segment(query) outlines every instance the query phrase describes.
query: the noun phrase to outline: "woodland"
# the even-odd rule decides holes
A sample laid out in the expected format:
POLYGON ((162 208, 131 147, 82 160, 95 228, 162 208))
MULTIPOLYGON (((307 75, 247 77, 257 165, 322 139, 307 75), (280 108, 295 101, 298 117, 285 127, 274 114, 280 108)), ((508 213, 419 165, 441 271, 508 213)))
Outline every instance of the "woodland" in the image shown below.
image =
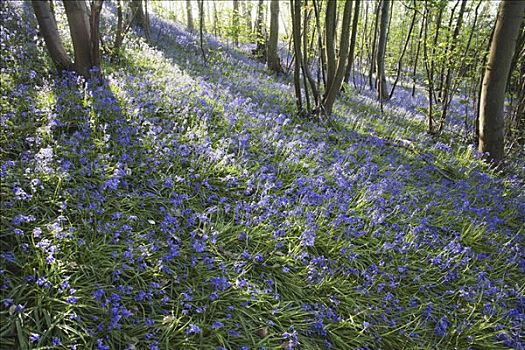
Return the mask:
POLYGON ((0 2, 0 349, 191 349, 200 350, 341 349, 360 350, 415 349, 524 349, 525 325, 525 0, 179 0, 27 0, 0 2))

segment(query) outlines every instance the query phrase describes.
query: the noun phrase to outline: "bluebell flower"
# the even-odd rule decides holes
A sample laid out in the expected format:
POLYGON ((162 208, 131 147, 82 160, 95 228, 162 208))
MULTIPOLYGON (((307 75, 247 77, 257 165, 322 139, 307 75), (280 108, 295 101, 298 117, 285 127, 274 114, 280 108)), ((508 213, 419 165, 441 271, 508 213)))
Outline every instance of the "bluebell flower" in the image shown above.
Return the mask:
POLYGON ((72 304, 76 304, 78 302, 78 298, 74 296, 69 296, 67 299, 67 303, 72 304))
POLYGON ((437 324, 435 328, 435 331, 439 336, 443 337, 446 335, 448 327, 449 327, 449 323, 446 316, 442 316, 444 317, 441 317, 437 324))
POLYGON ((35 333, 31 333, 29 339, 30 343, 34 343, 39 341, 40 339, 40 335, 35 333))
POLYGON ((97 339, 97 350, 108 350, 111 348, 108 345, 104 344, 104 342, 101 338, 97 339))
POLYGON ((192 324, 190 324, 185 332, 187 334, 197 334, 201 333, 201 329, 198 325, 192 324))
POLYGON ((224 323, 223 323, 219 321, 214 321, 212 325, 213 330, 214 329, 218 329, 224 327, 224 323))

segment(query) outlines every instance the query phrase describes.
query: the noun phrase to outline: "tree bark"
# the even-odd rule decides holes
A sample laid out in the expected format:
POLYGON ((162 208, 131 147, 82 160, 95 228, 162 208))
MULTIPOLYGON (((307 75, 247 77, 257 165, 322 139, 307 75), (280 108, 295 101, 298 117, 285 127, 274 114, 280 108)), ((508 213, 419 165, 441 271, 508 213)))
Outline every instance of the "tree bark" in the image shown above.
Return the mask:
POLYGON ((512 57, 514 53, 516 42, 525 11, 525 2, 519 1, 503 0, 499 6, 494 34, 491 42, 488 62, 483 78, 480 102, 479 131, 479 151, 487 154, 487 159, 497 164, 503 160, 504 156, 504 104, 507 79, 511 66, 512 57))
POLYGON ((337 24, 336 20, 337 6, 337 2, 333 0, 332 1, 328 0, 326 7, 325 20, 325 38, 327 74, 327 82, 325 88, 325 93, 330 88, 335 77, 336 69, 335 39, 335 35, 337 24))
POLYGON ((50 6, 49 1, 32 0, 32 4, 39 27, 41 33, 46 44, 46 47, 53 62, 58 71, 69 70, 73 67, 73 62, 65 50, 58 31, 57 25, 50 6))
POLYGON ((350 42, 350 49, 348 57, 348 61, 344 81, 349 82, 355 54, 356 39, 357 33, 357 28, 359 20, 360 4, 360 0, 355 0, 355 4, 354 15, 352 25, 352 32, 350 42))
POLYGON ((239 0, 233 0, 233 10, 232 23, 233 35, 234 45, 238 47, 239 45, 239 0))
POLYGON ((204 0, 198 0, 199 20, 199 40, 202 56, 205 63, 207 61, 206 54, 204 48, 204 17, 205 19, 204 10, 204 0))
POLYGON ((466 1, 464 0, 457 0, 456 3, 452 9, 448 25, 446 28, 447 32, 446 42, 446 46, 443 55, 445 57, 442 63, 441 67, 441 71, 439 75, 439 81, 438 79, 439 84, 436 89, 438 93, 438 100, 442 102, 443 91, 445 76, 445 71, 447 67, 447 57, 450 51, 450 47, 454 44, 451 39, 451 30, 455 12, 457 8, 461 1, 466 1))
POLYGON ((282 72, 282 69, 278 52, 279 19, 279 0, 271 0, 270 11, 271 16, 270 19, 270 32, 268 44, 267 57, 267 61, 269 69, 273 71, 278 73, 282 72))
POLYGON ((373 31, 373 40, 370 46, 372 50, 371 54, 370 63, 370 69, 368 78, 369 82, 370 89, 374 89, 373 82, 373 75, 376 71, 376 56, 377 58, 376 50, 376 46, 378 27, 380 10, 381 8, 380 3, 381 5, 381 0, 377 2, 375 13, 375 19, 373 31))
POLYGON ((458 19, 450 43, 450 51, 449 51, 451 55, 450 59, 446 60, 447 64, 446 76, 440 93, 442 97, 442 112, 440 120, 439 132, 441 132, 444 126, 447 115, 448 108, 451 101, 453 92, 450 88, 453 69, 456 66, 453 61, 458 59, 455 54, 457 38, 458 38, 462 25, 463 19, 463 15, 465 11, 467 0, 462 0, 460 11, 458 15, 458 19))
POLYGON ((265 27, 264 20, 264 0, 259 0, 257 9, 256 30, 256 48, 254 52, 253 52, 256 57, 265 59, 266 55, 264 27, 265 27))
MULTIPOLYGON (((308 0, 305 0, 305 6, 307 10, 303 19, 303 50, 302 69, 304 77, 303 77, 305 88, 305 92, 308 93, 308 86, 310 87, 314 100, 315 107, 313 108, 318 108, 320 102, 318 88, 314 79, 311 74, 309 65, 308 60, 308 54, 307 43, 309 27, 308 24, 310 20, 310 16, 311 12, 308 6, 308 0)), ((312 35, 311 46, 312 50, 315 34, 315 33, 312 35)), ((309 99, 308 94, 306 96, 308 105, 309 99)), ((315 26, 313 31, 315 32, 315 26)), ((310 111, 309 106, 308 109, 310 111)))
POLYGON ((100 29, 99 31, 100 14, 102 10, 103 0, 93 0, 91 6, 90 24, 91 36, 91 48, 92 66, 99 67, 99 69, 101 65, 100 46, 99 44, 100 40, 100 29))
POLYGON ((296 106, 298 113, 302 113, 302 99, 300 79, 301 55, 301 37, 300 33, 301 19, 301 0, 291 0, 291 5, 292 27, 294 51, 295 60, 294 67, 294 85, 296 106))
POLYGON ((245 11, 244 16, 245 14, 246 26, 249 34, 250 33, 251 34, 253 29, 252 26, 252 4, 251 0, 247 0, 245 3, 245 11))
POLYGON ((189 32, 194 32, 194 26, 192 14, 192 9, 191 2, 190 0, 186 0, 186 5, 187 23, 187 28, 189 32))
POLYGON ((115 39, 112 56, 114 57, 118 57, 123 40, 124 28, 124 21, 122 7, 122 2, 121 0, 117 0, 116 2, 117 16, 117 25, 115 39))
POLYGON ((348 57, 349 49, 350 26, 353 0, 346 0, 344 5, 341 38, 340 36, 339 54, 336 71, 332 82, 325 94, 323 102, 326 113, 331 114, 336 97, 341 88, 342 83, 343 81, 348 57))
MULTIPOLYGON (((148 23, 146 14, 143 7, 143 0, 131 0, 130 5, 133 14, 132 18, 132 25, 142 28, 144 32, 145 36, 148 41, 150 40, 150 29, 148 23)), ((144 0, 145 2, 148 0, 144 0)))
POLYGON ((64 6, 69 26, 75 54, 75 68, 77 72, 87 78, 90 70, 93 66, 92 47, 91 43, 90 23, 87 6, 85 0, 76 0, 74 1, 64 1, 64 6))
POLYGON ((387 32, 389 16, 390 4, 390 0, 382 0, 381 9, 381 20, 380 29, 377 52, 377 79, 378 83, 377 86, 378 100, 383 101, 388 100, 387 85, 386 81, 385 68, 385 58, 387 38, 387 32))
POLYGON ((390 93, 388 99, 391 99, 393 95, 401 74, 403 58, 407 49, 409 43, 411 38, 416 19, 417 15, 417 4, 415 0, 414 1, 414 11, 404 46, 398 61, 398 65, 397 69, 396 78, 394 82, 390 93))
POLYGON ((445 7, 441 5, 438 10, 438 14, 436 18, 435 33, 433 40, 431 54, 428 53, 428 37, 429 25, 431 10, 428 1, 425 0, 425 18, 424 41, 424 63, 427 74, 427 81, 428 79, 427 87, 429 104, 428 109, 428 134, 434 134, 433 121, 434 114, 433 105, 435 98, 434 84, 435 50, 437 46, 439 35, 439 30, 441 26, 443 12, 445 7))
POLYGON ((213 2, 213 25, 214 35, 216 36, 220 35, 219 31, 218 30, 218 21, 219 23, 218 15, 217 11, 216 2, 213 2))
POLYGON ((430 9, 427 1, 425 1, 424 31, 423 46, 423 57, 425 69, 426 70, 428 83, 427 84, 428 98, 429 102, 427 114, 428 120, 428 133, 432 133, 433 129, 433 86, 431 81, 432 77, 431 70, 431 64, 429 64, 428 43, 428 36, 430 16, 430 9))
POLYGON ((412 83, 413 81, 412 87, 412 91, 411 96, 414 97, 415 95, 416 86, 417 74, 417 67, 419 56, 424 26, 421 22, 419 32, 414 61, 412 75, 412 83))
POLYGON ((326 73, 326 51, 324 50, 320 22, 320 8, 319 8, 316 0, 312 0, 313 4, 314 12, 316 20, 315 20, 318 36, 319 56, 320 64, 318 68, 318 72, 320 71, 322 78, 324 86, 328 85, 327 84, 326 73))

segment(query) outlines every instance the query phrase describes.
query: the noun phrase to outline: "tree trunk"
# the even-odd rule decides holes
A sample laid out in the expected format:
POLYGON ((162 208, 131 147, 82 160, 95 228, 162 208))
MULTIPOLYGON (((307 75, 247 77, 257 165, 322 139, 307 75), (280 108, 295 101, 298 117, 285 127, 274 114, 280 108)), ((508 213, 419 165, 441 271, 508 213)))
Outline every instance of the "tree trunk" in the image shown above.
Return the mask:
POLYGON ((403 58, 407 49, 409 43, 411 38, 416 19, 417 15, 417 4, 415 0, 414 1, 414 14, 413 14, 409 29, 403 49, 399 58, 398 63, 397 69, 396 78, 394 82, 390 93, 388 99, 391 99, 393 95, 401 74, 403 58))
POLYGON ((417 74, 417 67, 419 56, 424 26, 421 22, 420 27, 420 29, 417 43, 415 56, 414 61, 412 75, 412 83, 413 81, 412 87, 412 91, 411 96, 414 97, 415 95, 416 86, 417 74))
MULTIPOLYGON (((364 75, 365 73, 364 68, 366 60, 366 55, 370 52, 370 48, 368 45, 367 37, 368 29, 369 7, 369 1, 365 1, 364 4, 365 4, 364 15, 364 24, 362 32, 360 47, 360 69, 362 74, 364 75)), ((362 79, 362 85, 363 89, 365 84, 366 85, 365 79, 362 79)))
POLYGON ((151 39, 151 35, 150 18, 148 8, 148 0, 144 0, 144 15, 145 13, 144 22, 144 29, 147 42, 148 41, 151 39))
POLYGON ((203 59, 206 64, 207 59, 206 54, 204 48, 204 19, 205 18, 204 11, 204 0, 198 0, 199 20, 199 37, 200 47, 203 59))
POLYGON ((117 25, 114 45, 112 55, 114 57, 118 57, 123 40, 124 28, 124 21, 122 7, 122 2, 121 0, 117 0, 116 2, 117 16, 117 25))
POLYGON ((278 52, 278 45, 279 23, 279 0, 271 0, 270 13, 271 13, 270 24, 270 32, 268 44, 267 61, 269 69, 273 71, 278 73, 282 72, 282 69, 278 52))
POLYGON ((447 58, 449 54, 451 45, 455 44, 451 40, 451 30, 455 12, 457 8, 461 1, 466 1, 464 0, 457 0, 456 3, 452 9, 447 28, 447 33, 445 50, 443 54, 444 58, 442 64, 438 82, 440 83, 436 89, 438 93, 438 100, 442 102, 443 91, 445 76, 445 71, 447 67, 447 58))
POLYGON ((431 74, 431 70, 429 62, 428 45, 428 36, 430 16, 430 9, 428 5, 427 1, 425 1, 425 8, 424 27, 423 50, 423 59, 428 81, 427 85, 428 97, 429 102, 427 114, 428 120, 428 133, 432 133, 433 129, 433 90, 433 86, 431 81, 432 77, 431 74))
POLYGON ((87 78, 90 70, 93 66, 92 47, 91 43, 90 23, 87 6, 85 0, 77 0, 75 1, 64 1, 64 6, 69 26, 75 54, 75 68, 77 72, 87 78))
MULTIPOLYGON (((313 108, 318 108, 320 102, 318 88, 314 79, 311 74, 309 65, 308 60, 308 54, 307 43, 309 27, 310 17, 311 12, 308 6, 308 0, 305 0, 305 7, 307 10, 303 19, 303 54, 302 65, 303 77, 305 88, 305 92, 308 93, 308 84, 311 90, 314 100, 315 107, 313 108)), ((310 48, 311 48, 313 52, 313 45, 315 33, 312 36, 310 48)), ((309 98, 307 93, 307 104, 309 105, 309 98)), ((315 26, 314 28, 314 33, 315 31, 315 26)), ((310 111, 309 106, 308 109, 310 111)))
POLYGON ((187 22, 187 30, 190 32, 194 32, 194 26, 192 14, 192 9, 191 2, 190 0, 186 0, 186 4, 187 22))
POLYGON ((439 133, 443 129, 446 118, 449 105, 451 101, 453 92, 450 88, 453 69, 456 65, 453 61, 459 59, 455 54, 457 38, 458 38, 462 25, 463 17, 465 11, 467 0, 462 0, 461 6, 456 25, 455 29, 450 42, 450 51, 449 51, 451 55, 450 59, 446 60, 447 64, 446 76, 440 93, 442 97, 442 112, 440 120, 439 133))
POLYGON ((446 6, 440 5, 439 11, 436 20, 435 28, 435 33, 432 45, 431 55, 430 59, 431 61, 430 78, 429 80, 433 91, 432 96, 437 104, 437 99, 435 95, 435 82, 434 84, 435 75, 434 77, 436 62, 436 52, 438 45, 440 33, 440 30, 442 26, 443 14, 446 6))
POLYGON ((370 69, 368 78, 369 82, 370 89, 374 89, 373 82, 373 75, 376 71, 376 45, 378 28, 380 9, 381 9, 380 2, 381 0, 377 2, 375 13, 375 21, 373 31, 373 40, 370 46, 372 50, 371 54, 370 63, 370 69))
POLYGON ((143 1, 141 0, 131 0, 130 5, 133 14, 132 18, 132 25, 141 28, 144 32, 146 39, 150 41, 150 31, 146 15, 143 6, 143 1))
POLYGON ((252 4, 251 0, 247 0, 245 3, 245 16, 247 31, 251 34, 253 29, 252 26, 252 4))
POLYGON ((256 30, 256 50, 252 53, 258 58, 266 58, 265 38, 264 29, 265 25, 264 20, 264 0, 259 0, 257 9, 256 30))
POLYGON ((298 113, 302 113, 302 101, 300 79, 301 55, 301 37, 300 33, 301 19, 301 0, 292 0, 291 6, 293 42, 294 46, 294 54, 295 58, 294 69, 294 86, 295 94, 296 106, 298 113))
POLYGON ((217 36, 220 34, 218 30, 218 21, 219 23, 218 15, 217 11, 216 2, 213 2, 213 25, 214 35, 217 36))
POLYGON ((237 48, 239 45, 239 0, 233 0, 233 11, 232 22, 233 36, 234 44, 237 48))
POLYGON ((488 159, 498 164, 504 159, 504 101, 508 75, 511 68, 511 63, 520 27, 525 11, 525 1, 518 1, 504 0, 500 3, 493 37, 491 42, 488 62, 483 78, 480 102, 479 131, 479 151, 488 154, 488 159))
POLYGON ((339 48, 339 55, 335 75, 332 80, 332 84, 325 93, 324 102, 324 107, 327 114, 331 114, 336 97, 341 88, 344 77, 348 56, 349 48, 350 26, 353 0, 346 0, 345 2, 343 16, 342 29, 339 48))
POLYGON ((91 6, 90 26, 91 34, 91 48, 92 66, 99 67, 99 69, 101 64, 100 47, 99 43, 100 41, 100 29, 99 31, 100 14, 102 10, 103 0, 93 0, 91 6))
POLYGON ((349 82, 354 59, 356 42, 357 28, 359 20, 360 0, 355 0, 355 4, 354 15, 352 25, 352 32, 350 42, 350 51, 348 57, 348 62, 345 74, 345 78, 344 81, 349 82))
POLYGON ((322 77, 323 83, 326 87, 327 83, 326 74, 326 51, 324 50, 320 22, 320 13, 319 15, 320 10, 317 4, 317 0, 312 0, 313 4, 314 12, 316 20, 315 20, 318 36, 319 56, 320 64, 318 68, 318 73, 320 70, 322 77))
POLYGON ((433 104, 435 99, 434 84, 434 70, 435 50, 437 46, 439 35, 439 30, 441 25, 444 6, 439 8, 436 20, 436 31, 433 40, 431 54, 428 53, 428 37, 429 25, 431 10, 427 1, 425 1, 425 18, 424 41, 424 63, 427 74, 427 81, 428 79, 427 87, 429 104, 428 109, 428 134, 434 134, 433 121, 434 115, 433 104))
POLYGON ((73 62, 65 50, 60 37, 55 19, 51 11, 50 3, 47 1, 32 0, 32 4, 39 27, 41 33, 46 44, 46 47, 53 62, 58 71, 67 70, 71 69, 73 66, 73 62))
POLYGON ((337 8, 337 2, 328 0, 326 7, 325 20, 325 38, 327 74, 327 82, 325 88, 325 94, 332 84, 335 77, 336 68, 335 45, 335 34, 337 26, 336 18, 337 8))
POLYGON ((380 29, 377 52, 377 77, 378 85, 377 83, 378 100, 383 101, 388 100, 388 96, 386 80, 385 69, 385 57, 387 38, 387 32, 389 16, 390 4, 389 0, 382 0, 381 9, 381 20, 380 29))

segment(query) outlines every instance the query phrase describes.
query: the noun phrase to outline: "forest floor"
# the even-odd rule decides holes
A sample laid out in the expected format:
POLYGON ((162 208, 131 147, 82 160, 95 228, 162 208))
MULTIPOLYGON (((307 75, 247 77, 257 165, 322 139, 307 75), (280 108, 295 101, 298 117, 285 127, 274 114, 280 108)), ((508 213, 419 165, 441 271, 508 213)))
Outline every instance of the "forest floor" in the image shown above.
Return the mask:
MULTIPOLYGON (((295 116, 290 78, 269 74, 264 65, 235 50, 210 39, 205 63, 195 37, 173 24, 152 16, 153 36, 150 46, 133 33, 119 62, 104 64, 104 84, 86 83, 75 75, 53 76, 42 42, 35 44, 36 30, 28 9, 13 2, 2 2, 1 134, 0 319, 0 349, 46 349, 283 349, 522 349, 525 329, 525 259, 524 240, 525 204, 519 177, 497 175, 484 165, 475 151, 446 135, 438 142, 424 134, 424 123, 406 107, 395 103, 387 104, 383 116, 373 98, 349 89, 335 107, 336 128, 295 116)), ((105 14, 103 26, 115 25, 111 14, 105 14)))

